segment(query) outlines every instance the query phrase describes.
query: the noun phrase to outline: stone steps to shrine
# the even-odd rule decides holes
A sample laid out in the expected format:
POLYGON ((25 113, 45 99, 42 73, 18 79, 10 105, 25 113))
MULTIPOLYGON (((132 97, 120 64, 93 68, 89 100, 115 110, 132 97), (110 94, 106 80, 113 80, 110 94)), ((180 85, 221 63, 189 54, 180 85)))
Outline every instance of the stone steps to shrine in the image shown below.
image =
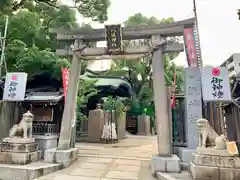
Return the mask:
POLYGON ((6 164, 0 164, 0 180, 32 180, 39 177, 59 170, 62 169, 63 166, 60 164, 47 163, 42 161, 37 161, 39 162, 33 162, 29 164, 25 165, 6 164))

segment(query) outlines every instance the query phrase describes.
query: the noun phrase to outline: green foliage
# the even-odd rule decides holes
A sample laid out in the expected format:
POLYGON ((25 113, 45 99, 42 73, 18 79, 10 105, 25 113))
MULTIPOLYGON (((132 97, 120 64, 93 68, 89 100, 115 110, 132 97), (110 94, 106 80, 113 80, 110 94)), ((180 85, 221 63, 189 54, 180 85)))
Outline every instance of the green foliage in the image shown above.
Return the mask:
MULTIPOLYGON (((0 3, 0 14, 7 14, 11 15, 15 12, 21 9, 25 8, 39 13, 41 9, 38 7, 42 7, 49 9, 57 9, 61 8, 57 0, 1 0, 0 3)), ((76 10, 83 16, 88 18, 92 18, 92 20, 97 21, 103 22, 107 20, 107 9, 109 8, 110 4, 110 0, 75 0, 76 3, 74 5, 71 9, 76 10)), ((64 14, 60 17, 65 18, 64 14)))
POLYGON ((114 97, 108 96, 110 97, 106 97, 103 104, 103 109, 107 111, 114 111, 117 119, 119 118, 121 119, 124 114, 125 110, 126 112, 126 107, 122 101, 119 97, 114 97))
MULTIPOLYGON (((111 69, 106 73, 110 75, 123 76, 129 76, 129 81, 133 89, 134 94, 131 100, 132 102, 130 106, 132 111, 138 112, 145 107, 149 106, 149 103, 153 101, 152 75, 151 55, 147 55, 141 58, 134 60, 119 60, 114 63, 111 69)), ((177 56, 177 53, 169 53, 164 55, 165 80, 166 85, 170 87, 173 83, 175 69, 177 73, 177 91, 181 91, 183 79, 183 67, 177 67, 174 63, 170 62, 177 56)), ((145 25, 151 26, 155 24, 164 24, 173 22, 174 20, 173 18, 169 18, 160 20, 154 17, 147 18, 149 17, 144 16, 140 13, 139 13, 132 16, 125 22, 125 26, 130 27, 132 26, 145 25)), ((126 45, 135 46, 148 45, 150 40, 144 39, 142 40, 137 40, 125 42, 126 45)), ((177 41, 177 39, 170 39, 169 41, 172 43, 177 41)), ((158 83, 164 83, 163 81, 158 83)))
POLYGON ((64 67, 70 67, 70 65, 67 59, 60 58, 58 57, 52 52, 49 49, 41 50, 37 47, 33 46, 34 47, 27 47, 25 43, 19 40, 13 40, 13 41, 9 43, 6 50, 7 58, 7 67, 9 71, 19 72, 26 72, 31 76, 32 74, 44 72, 51 72, 53 76, 59 79, 61 79, 61 68, 64 67))
POLYGON ((77 112, 78 112, 77 116, 77 120, 86 120, 87 118, 86 114, 82 113, 82 110, 87 107, 86 106, 89 98, 97 94, 98 92, 98 90, 94 88, 94 84, 97 82, 94 80, 80 80, 79 84, 79 88, 77 100, 77 112))
MULTIPOLYGON (((72 29, 79 28, 76 18, 77 10, 84 16, 97 21, 101 21, 107 20, 107 9, 110 5, 109 0, 77 0, 73 8, 57 3, 57 0, 0 0, 0 30, 2 31, 5 24, 5 15, 9 16, 6 57, 8 71, 24 71, 29 73, 47 71, 49 70, 58 76, 61 71, 61 67, 69 67, 69 64, 66 59, 61 59, 52 53, 56 50, 57 44, 55 35, 48 30, 51 28, 57 28, 72 29)), ((83 24, 82 28, 91 28, 91 26, 87 24, 83 24)), ((87 64, 85 62, 82 67, 84 73, 87 64)))

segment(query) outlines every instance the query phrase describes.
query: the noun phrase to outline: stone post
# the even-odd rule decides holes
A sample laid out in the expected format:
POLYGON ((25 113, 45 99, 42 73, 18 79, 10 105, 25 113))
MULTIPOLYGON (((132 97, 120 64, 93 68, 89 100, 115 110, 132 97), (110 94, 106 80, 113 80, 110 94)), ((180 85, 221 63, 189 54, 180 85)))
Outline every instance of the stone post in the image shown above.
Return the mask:
POLYGON ((88 123, 88 142, 100 142, 104 125, 104 116, 106 119, 106 117, 103 110, 99 108, 99 109, 92 110, 89 112, 88 123))
POLYGON ((151 39, 153 47, 158 47, 158 49, 153 52, 152 62, 153 74, 153 82, 154 98, 156 118, 157 132, 158 155, 153 157, 151 166, 153 175, 157 172, 180 172, 181 170, 180 163, 180 159, 175 155, 171 155, 171 139, 170 132, 169 113, 169 109, 167 99, 168 95, 166 85, 165 87, 164 66, 164 61, 162 47, 164 43, 160 36, 153 36, 151 39))
MULTIPOLYGON (((62 120, 61 129, 58 146, 59 149, 66 149, 70 148, 70 144, 73 127, 74 120, 73 115, 73 110, 76 106, 75 107, 76 101, 76 96, 78 89, 80 72, 81 70, 81 63, 79 59, 78 58, 77 52, 73 52, 73 57, 71 65, 70 76, 69 82, 68 84, 68 88, 65 106, 64 105, 64 110, 62 120)), ((76 39, 74 46, 74 47, 76 50, 79 46, 79 44, 77 40, 76 39)))
POLYGON ((195 152, 197 145, 198 141, 198 137, 197 126, 196 121, 200 118, 202 118, 202 105, 201 84, 201 76, 200 69, 196 67, 187 67, 189 68, 185 68, 184 72, 185 74, 184 78, 185 90, 185 124, 186 134, 187 144, 187 148, 179 148, 179 156, 181 160, 185 163, 187 163, 192 160, 193 156, 191 154, 195 152))
MULTIPOLYGON (((170 148, 170 129, 168 119, 168 111, 167 98, 166 98, 168 94, 165 86, 164 67, 164 61, 162 47, 161 47, 156 50, 153 53, 152 61, 153 75, 152 79, 153 79, 154 101, 155 105, 156 121, 157 137, 158 147, 158 151, 159 155, 166 156, 170 156, 171 153, 170 148)), ((163 46, 159 43, 161 43, 161 37, 159 36, 153 36, 152 38, 152 42, 153 46, 159 46, 157 45, 163 46)))
POLYGON ((117 135, 118 139, 122 139, 125 138, 126 134, 126 129, 125 131, 126 127, 126 112, 124 112, 123 115, 116 120, 117 130, 117 135))
POLYGON ((151 124, 150 120, 150 116, 144 115, 139 115, 138 118, 138 124, 137 122, 138 128, 138 135, 146 136, 150 135, 150 122, 151 124))

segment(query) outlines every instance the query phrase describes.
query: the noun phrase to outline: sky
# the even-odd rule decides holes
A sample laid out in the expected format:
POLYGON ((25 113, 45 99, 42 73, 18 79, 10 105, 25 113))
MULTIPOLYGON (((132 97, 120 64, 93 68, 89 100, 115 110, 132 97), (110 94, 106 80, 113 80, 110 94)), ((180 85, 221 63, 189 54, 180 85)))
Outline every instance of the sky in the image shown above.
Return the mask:
MULTIPOLYGON (((219 65, 234 53, 240 52, 240 20, 238 20, 237 9, 240 8, 240 0, 196 0, 201 45, 203 61, 204 64, 216 66, 219 65)), ((193 4, 192 0, 111 0, 111 6, 108 12, 109 21, 104 24, 114 24, 122 23, 131 16, 137 13, 141 13, 147 17, 154 16, 159 19, 163 18, 172 17, 177 21, 193 17, 193 4)), ((184 53, 181 53, 177 59, 177 64, 182 65, 186 64, 186 58, 184 53)), ((93 28, 100 28, 105 26, 103 24, 91 23, 93 28)), ((77 16, 79 22, 91 22, 78 16, 77 16)), ((69 2, 70 0, 64 0, 69 2)))

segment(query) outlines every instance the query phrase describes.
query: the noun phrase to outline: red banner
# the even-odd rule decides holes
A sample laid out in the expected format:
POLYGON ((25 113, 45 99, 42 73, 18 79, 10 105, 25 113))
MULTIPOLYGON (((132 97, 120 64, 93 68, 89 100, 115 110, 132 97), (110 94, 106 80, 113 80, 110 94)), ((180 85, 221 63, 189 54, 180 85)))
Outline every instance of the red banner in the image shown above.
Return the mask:
POLYGON ((184 37, 186 50, 187 56, 188 66, 193 67, 197 67, 197 55, 195 43, 194 36, 193 28, 186 28, 188 29, 184 29, 184 37))
POLYGON ((69 69, 67 68, 62 68, 62 73, 63 87, 64 92, 65 102, 66 102, 67 91, 68 87, 69 75, 69 69))

